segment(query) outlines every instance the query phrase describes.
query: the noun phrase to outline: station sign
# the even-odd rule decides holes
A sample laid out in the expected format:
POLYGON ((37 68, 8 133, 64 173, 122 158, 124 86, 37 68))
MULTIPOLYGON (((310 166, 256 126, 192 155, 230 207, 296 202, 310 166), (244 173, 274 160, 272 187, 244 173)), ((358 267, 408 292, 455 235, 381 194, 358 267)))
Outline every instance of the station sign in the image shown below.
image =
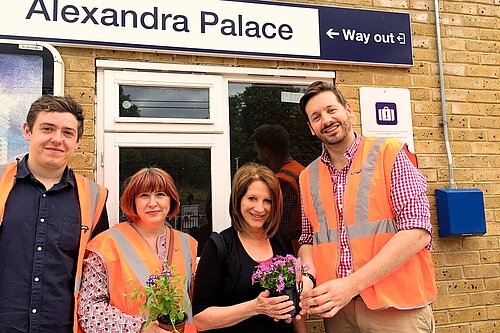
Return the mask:
POLYGON ((409 14, 405 13, 293 4, 262 1, 229 1, 207 0, 202 1, 112 0, 17 0, 0 10, 0 38, 6 39, 43 41, 63 45, 89 45, 98 47, 164 51, 194 54, 214 54, 224 56, 347 63, 409 67, 413 65, 409 14))

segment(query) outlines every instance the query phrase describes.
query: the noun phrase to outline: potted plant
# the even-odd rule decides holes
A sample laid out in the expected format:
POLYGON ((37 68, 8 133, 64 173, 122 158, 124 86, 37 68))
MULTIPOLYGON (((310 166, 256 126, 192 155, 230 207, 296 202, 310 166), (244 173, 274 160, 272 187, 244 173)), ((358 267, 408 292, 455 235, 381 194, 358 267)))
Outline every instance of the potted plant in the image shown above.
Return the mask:
POLYGON ((183 285, 184 277, 174 273, 174 267, 165 265, 162 272, 158 274, 154 274, 150 276, 142 290, 134 289, 131 299, 132 301, 141 298, 145 298, 145 302, 140 310, 142 314, 147 314, 147 318, 144 327, 146 327, 153 321, 157 320, 162 328, 180 333, 184 331, 184 325, 187 319, 186 313, 183 310, 182 304, 184 297, 184 293, 181 287, 183 285))
POLYGON ((292 255, 287 255, 285 256, 274 256, 271 261, 262 262, 258 265, 252 276, 252 284, 259 284, 264 288, 270 290, 271 296, 288 295, 293 302, 295 307, 290 313, 292 317, 296 316, 300 310, 299 305, 299 294, 301 290, 302 274, 307 272, 308 268, 307 265, 303 265, 300 258, 296 258, 292 255))

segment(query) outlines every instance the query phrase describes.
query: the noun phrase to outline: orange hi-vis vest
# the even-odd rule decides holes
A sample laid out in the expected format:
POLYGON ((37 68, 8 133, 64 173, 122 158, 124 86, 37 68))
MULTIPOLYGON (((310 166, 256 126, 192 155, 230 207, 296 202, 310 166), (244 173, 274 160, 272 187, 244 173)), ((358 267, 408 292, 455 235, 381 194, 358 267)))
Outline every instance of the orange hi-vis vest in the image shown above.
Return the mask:
MULTIPOLYGON (((142 290, 150 275, 161 273, 163 265, 161 261, 141 235, 128 223, 119 223, 112 228, 96 236, 88 245, 88 250, 98 253, 105 262, 108 278, 109 304, 119 309, 124 313, 132 315, 141 315, 140 309, 145 303, 145 297, 134 301, 129 300, 134 289, 142 290)), ((175 266, 175 273, 185 277, 183 286, 178 286, 184 289, 184 300, 183 307, 188 317, 185 332, 197 332, 192 320, 191 295, 196 264, 197 241, 189 235, 168 227, 168 234, 173 233, 172 265, 175 266)))
MULTIPOLYGON (((355 271, 372 259, 397 232, 395 220, 390 199, 391 174, 398 151, 407 147, 397 139, 373 138, 362 138, 359 149, 348 172, 347 185, 343 200, 344 206, 344 222, 352 255, 352 266, 355 271)), ((313 229, 313 252, 318 284, 337 278, 340 253, 338 226, 339 219, 332 180, 327 166, 317 158, 301 173, 300 182, 304 212, 309 220, 313 229)), ((373 310, 394 307, 400 309, 409 309, 421 307, 431 303, 436 299, 437 293, 434 268, 430 252, 424 248, 412 257, 395 271, 360 293, 368 308, 373 310)))
POLYGON ((300 173, 305 169, 303 165, 296 161, 293 160, 282 166, 280 170, 276 173, 276 177, 285 181, 292 186, 297 196, 297 211, 294 217, 294 230, 301 230, 302 224, 301 226, 300 205, 299 178, 300 173))
MULTIPOLYGON (((79 174, 74 172, 79 201, 82 227, 81 231, 78 258, 75 277, 74 294, 75 304, 78 294, 80 288, 84 255, 86 247, 92 233, 100 218, 106 202, 108 192, 106 188, 90 180, 79 174)), ((14 185, 17 171, 17 163, 10 163, 0 174, 0 226, 3 221, 5 207, 9 194, 14 185)), ((73 332, 78 332, 79 326, 77 320, 77 307, 75 306, 74 313, 74 321, 73 332)))

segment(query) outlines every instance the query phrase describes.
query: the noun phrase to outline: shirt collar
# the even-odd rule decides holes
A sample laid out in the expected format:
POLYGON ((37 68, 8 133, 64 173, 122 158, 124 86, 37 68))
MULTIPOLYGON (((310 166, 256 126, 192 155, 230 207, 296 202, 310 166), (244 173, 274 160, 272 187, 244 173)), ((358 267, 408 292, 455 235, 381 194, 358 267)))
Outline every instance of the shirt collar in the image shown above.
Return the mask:
MULTIPOLYGON (((36 179, 28 167, 27 162, 29 158, 29 154, 26 154, 23 158, 18 164, 17 172, 16 174, 16 178, 19 179, 30 177, 32 179, 36 179)), ((75 181, 74 174, 73 170, 66 166, 63 172, 60 182, 58 183, 62 188, 67 184, 75 188, 75 181)))
MULTIPOLYGON (((348 164, 353 160, 358 150, 360 145, 361 137, 355 133, 355 140, 351 146, 344 152, 344 156, 349 163, 348 164)), ((327 149, 325 148, 320 157, 321 161, 328 166, 329 166, 333 167, 331 157, 329 154, 327 149)))

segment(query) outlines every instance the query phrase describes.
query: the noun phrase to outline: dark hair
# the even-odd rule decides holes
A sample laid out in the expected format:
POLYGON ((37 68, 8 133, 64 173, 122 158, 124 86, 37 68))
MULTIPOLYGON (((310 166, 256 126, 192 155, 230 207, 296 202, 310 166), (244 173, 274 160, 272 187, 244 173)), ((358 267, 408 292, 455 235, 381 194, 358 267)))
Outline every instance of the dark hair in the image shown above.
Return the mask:
POLYGON ((163 192, 170 197, 170 209, 167 215, 170 218, 174 217, 180 210, 180 203, 178 193, 174 182, 172 178, 168 173, 161 169, 156 167, 147 167, 141 169, 125 181, 125 188, 120 198, 120 207, 129 221, 134 222, 138 222, 140 218, 137 214, 135 204, 135 200, 138 195, 142 193, 146 193, 155 191, 159 191, 163 192))
POLYGON ((308 123, 309 121, 306 111, 306 106, 310 99, 315 96, 321 93, 326 91, 330 91, 336 96, 338 101, 343 107, 347 107, 347 101, 338 89, 332 84, 328 82, 322 81, 316 81, 309 85, 304 94, 301 98, 299 104, 301 113, 305 118, 308 123))
POLYGON ((289 134, 284 127, 278 124, 273 125, 271 124, 263 124, 255 129, 251 139, 255 141, 257 147, 265 147, 270 149, 272 153, 280 157, 285 157, 289 154, 290 148, 290 139, 289 134))
POLYGON ((39 113, 44 112, 67 112, 72 114, 78 122, 77 139, 80 140, 83 134, 84 119, 82 106, 71 96, 63 96, 43 95, 34 102, 32 103, 27 115, 26 120, 30 131, 32 131, 39 113))
POLYGON ((267 167, 261 164, 255 163, 247 163, 237 170, 233 178, 229 209, 232 226, 238 231, 244 231, 246 223, 241 212, 241 202, 251 183, 258 180, 264 182, 269 188, 271 195, 271 202, 272 200, 270 215, 268 219, 264 224, 264 232, 270 237, 274 236, 278 229, 280 224, 283 208, 281 188, 278 180, 272 171, 267 167))

